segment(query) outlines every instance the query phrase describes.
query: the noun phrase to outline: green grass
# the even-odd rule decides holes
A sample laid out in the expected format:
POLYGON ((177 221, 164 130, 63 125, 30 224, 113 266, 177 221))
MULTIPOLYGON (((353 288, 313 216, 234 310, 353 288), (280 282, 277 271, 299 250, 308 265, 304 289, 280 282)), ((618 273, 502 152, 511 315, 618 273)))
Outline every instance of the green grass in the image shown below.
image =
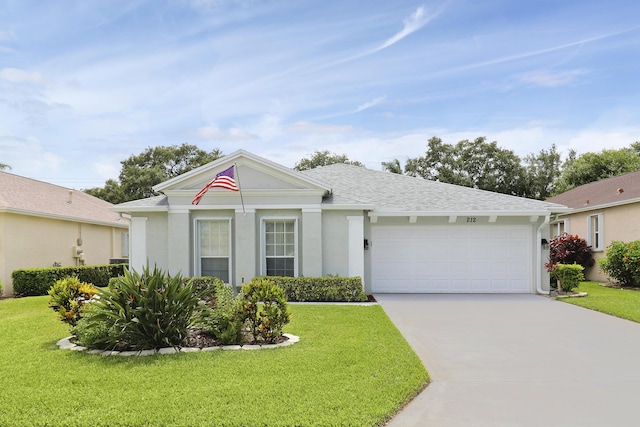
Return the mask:
POLYGON ((413 351, 379 306, 291 305, 293 320, 284 331, 300 336, 300 342, 292 346, 270 350, 248 351, 221 351, 132 358, 99 356, 57 349, 55 341, 68 335, 68 329, 47 306, 48 296, 0 301, 0 425, 28 426, 380 426, 419 392, 428 382, 428 374, 413 351))
POLYGON ((602 286, 596 282, 582 282, 575 291, 588 293, 587 297, 575 298, 564 298, 562 301, 633 321, 640 322, 640 291, 636 290, 621 289, 602 286))

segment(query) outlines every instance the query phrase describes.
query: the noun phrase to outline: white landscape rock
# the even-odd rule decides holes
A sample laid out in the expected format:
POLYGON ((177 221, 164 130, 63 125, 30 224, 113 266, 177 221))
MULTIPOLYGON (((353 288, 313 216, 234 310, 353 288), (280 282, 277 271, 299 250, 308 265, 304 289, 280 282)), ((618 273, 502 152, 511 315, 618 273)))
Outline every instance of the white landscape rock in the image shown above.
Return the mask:
POLYGON ((159 354, 161 355, 181 353, 206 352, 222 350, 229 350, 233 351, 240 350, 247 350, 252 351, 264 349, 272 349, 289 346, 295 343, 299 342, 299 337, 291 334, 283 334, 288 340, 275 344, 265 344, 261 345, 257 344, 237 345, 216 346, 200 348, 198 347, 171 347, 161 348, 157 350, 112 351, 108 350, 96 350, 98 349, 89 350, 85 347, 74 344, 71 340, 73 336, 67 337, 60 340, 56 343, 59 348, 64 350, 81 351, 86 351, 87 354, 105 356, 103 357, 114 356, 130 357, 135 356, 149 356, 159 354))

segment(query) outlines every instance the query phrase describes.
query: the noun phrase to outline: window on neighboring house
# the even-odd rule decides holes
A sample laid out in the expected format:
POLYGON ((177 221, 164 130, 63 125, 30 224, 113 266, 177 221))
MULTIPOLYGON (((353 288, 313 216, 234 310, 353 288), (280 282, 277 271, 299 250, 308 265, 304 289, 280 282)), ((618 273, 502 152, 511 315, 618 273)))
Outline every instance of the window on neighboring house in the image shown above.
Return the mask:
POLYGON ((552 238, 560 235, 565 232, 569 233, 569 219, 563 219, 565 220, 560 220, 556 222, 552 223, 552 229, 551 227, 552 234, 552 238))
POLYGON ((588 216, 588 236, 587 243, 591 246, 593 251, 600 251, 604 249, 603 234, 603 213, 588 216))
POLYGON ((122 232, 121 235, 121 257, 125 258, 129 257, 129 232, 122 232))
POLYGON ((217 220, 197 220, 197 256, 198 264, 196 267, 198 275, 218 277, 226 283, 230 283, 230 220, 226 219, 217 220))
POLYGON ((264 229, 264 269, 263 273, 268 276, 296 276, 297 272, 296 263, 296 256, 297 238, 296 225, 297 223, 295 219, 269 219, 263 221, 264 229))

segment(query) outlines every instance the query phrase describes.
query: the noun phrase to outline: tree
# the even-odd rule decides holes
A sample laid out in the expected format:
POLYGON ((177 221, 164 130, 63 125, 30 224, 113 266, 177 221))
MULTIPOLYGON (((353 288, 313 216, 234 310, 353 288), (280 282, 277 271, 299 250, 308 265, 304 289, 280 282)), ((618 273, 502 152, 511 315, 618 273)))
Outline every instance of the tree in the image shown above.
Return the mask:
POLYGON ((554 143, 549 150, 541 150, 538 155, 531 154, 527 155, 524 159, 525 178, 524 183, 524 192, 522 196, 534 199, 544 200, 550 197, 554 194, 554 190, 561 173, 561 158, 554 143))
POLYGON ((0 170, 10 170, 12 169, 10 165, 6 164, 0 163, 0 170))
POLYGON ((392 173, 399 174, 403 174, 403 169, 398 159, 394 159, 388 162, 382 162, 383 170, 392 173))
POLYGON ((294 169, 300 171, 312 169, 317 167, 340 163, 363 167, 364 165, 357 161, 350 160, 345 154, 340 155, 326 151, 317 151, 309 158, 303 158, 295 164, 294 169))
POLYGON ((598 153, 590 152, 577 156, 575 151, 571 151, 568 158, 562 166, 562 172, 555 190, 555 195, 588 183, 623 174, 640 170, 640 140, 625 148, 615 150, 611 149, 605 149, 598 153))
POLYGON ((155 185, 215 160, 222 156, 222 152, 217 148, 208 153, 194 145, 184 143, 180 145, 149 147, 138 155, 133 155, 121 162, 122 166, 118 181, 111 179, 106 182, 104 187, 85 190, 85 192, 112 203, 121 203, 133 200, 150 197, 157 195, 151 188, 155 185))
POLYGON ((478 137, 474 141, 464 140, 459 142, 455 145, 444 144, 440 138, 432 137, 428 142, 428 148, 424 157, 409 158, 405 166, 405 174, 412 176, 420 176, 427 179, 518 196, 523 195, 525 182, 525 169, 521 164, 521 160, 513 151, 498 147, 497 142, 486 142, 486 137, 478 137))

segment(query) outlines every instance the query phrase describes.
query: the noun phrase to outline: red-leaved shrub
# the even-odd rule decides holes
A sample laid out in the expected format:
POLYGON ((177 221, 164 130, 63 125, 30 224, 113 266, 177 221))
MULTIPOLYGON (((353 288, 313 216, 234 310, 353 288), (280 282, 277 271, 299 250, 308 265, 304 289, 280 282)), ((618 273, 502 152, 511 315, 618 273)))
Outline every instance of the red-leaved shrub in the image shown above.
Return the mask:
POLYGON ((550 243, 549 248, 550 249, 549 262, 545 264, 547 271, 552 272, 557 264, 579 264, 586 268, 594 265, 595 261, 591 252, 591 248, 585 240, 576 235, 571 235, 565 232, 553 238, 550 243))

